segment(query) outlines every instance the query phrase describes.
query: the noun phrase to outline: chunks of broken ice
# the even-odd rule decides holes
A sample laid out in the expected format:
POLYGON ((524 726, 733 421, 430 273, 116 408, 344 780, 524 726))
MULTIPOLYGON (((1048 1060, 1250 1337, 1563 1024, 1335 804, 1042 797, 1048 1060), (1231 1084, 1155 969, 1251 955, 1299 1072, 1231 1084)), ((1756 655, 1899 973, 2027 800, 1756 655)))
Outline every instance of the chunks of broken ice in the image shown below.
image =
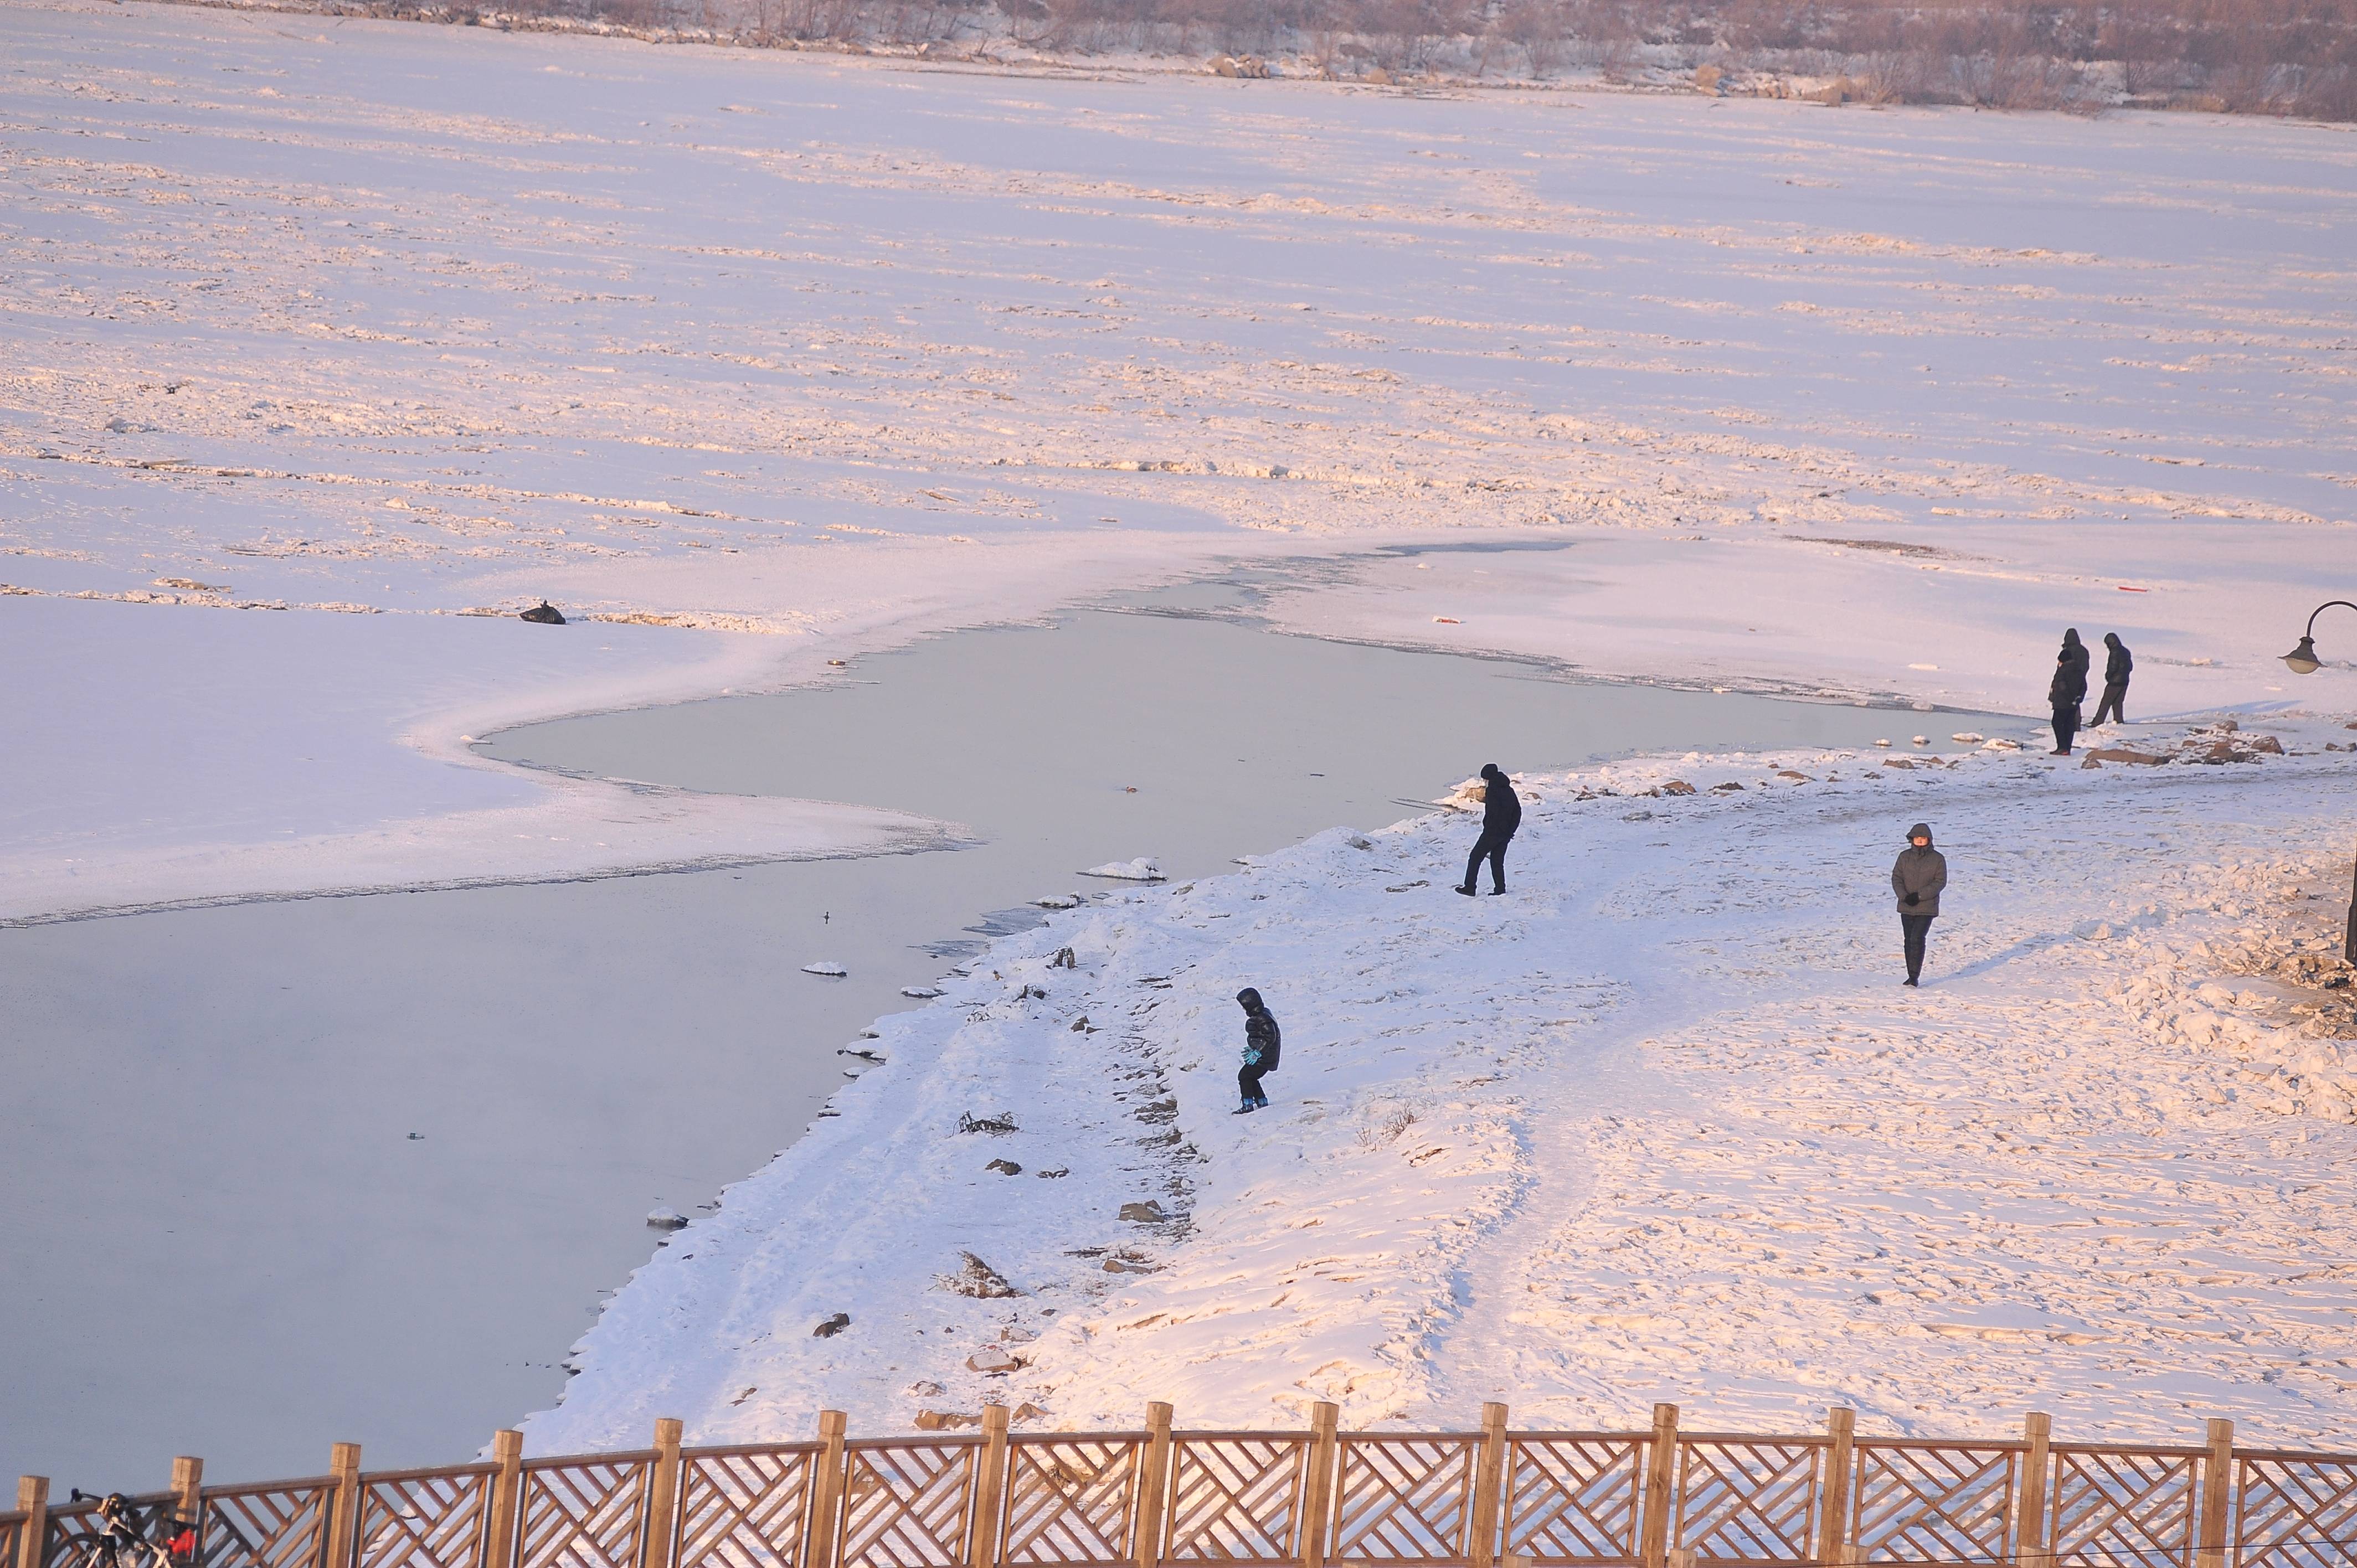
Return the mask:
POLYGON ((686 1217, 669 1208, 660 1206, 647 1213, 646 1221, 648 1226, 661 1230, 674 1230, 685 1228, 690 1222, 686 1217))
POLYGON ((847 968, 839 961, 829 960, 820 960, 802 966, 803 972, 830 977, 839 978, 847 976, 847 968))
POLYGON ((1160 881, 1165 877, 1155 858, 1142 856, 1129 861, 1111 862, 1089 869, 1080 874, 1093 876, 1140 881, 1160 881))
POLYGON ((933 999, 945 993, 940 987, 918 985, 900 988, 900 993, 903 996, 917 999, 933 999))

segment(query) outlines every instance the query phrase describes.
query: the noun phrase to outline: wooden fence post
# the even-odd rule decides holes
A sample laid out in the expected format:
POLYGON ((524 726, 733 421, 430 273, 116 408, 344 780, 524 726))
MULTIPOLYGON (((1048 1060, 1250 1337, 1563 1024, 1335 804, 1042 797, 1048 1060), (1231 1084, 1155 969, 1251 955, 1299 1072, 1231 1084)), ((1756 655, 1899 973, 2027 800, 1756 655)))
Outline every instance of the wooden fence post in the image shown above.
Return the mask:
POLYGON ((192 1530, 199 1530, 200 1541, 202 1521, 200 1516, 203 1461, 198 1456, 182 1455, 175 1457, 172 1467, 171 1489, 175 1519, 186 1521, 192 1530))
POLYGON ((641 1568, 671 1568, 676 1533, 676 1522, 681 1477, 681 1451, 683 1431, 683 1422, 673 1418, 658 1418, 654 1427, 655 1457, 651 1479, 646 1527, 640 1542, 639 1563, 641 1568))
POLYGON ((2233 1424, 2231 1420, 2212 1419, 2206 1423, 2207 1452, 2202 1466, 2198 1568, 2225 1568, 2232 1496, 2233 1424))
POLYGON ((2024 1419, 2024 1436, 2027 1446, 2020 1473, 2015 1520, 2016 1568, 2044 1568, 2050 1559, 2048 1498, 2050 1460, 2050 1417, 2043 1412, 2032 1412, 2024 1419))
POLYGON ((22 1476, 18 1482, 16 1509, 26 1515, 18 1540, 16 1562, 0 1568, 42 1568, 46 1544, 49 1481, 46 1477, 22 1476))
POLYGON ((1695 1568, 1696 1552, 1690 1548, 1672 1548, 1667 1551, 1665 1568, 1695 1568))
POLYGON ((1136 1568, 1157 1568, 1160 1562, 1167 1490, 1170 1476, 1173 1406, 1157 1401, 1147 1405, 1146 1441, 1141 1459, 1142 1472, 1138 1484, 1136 1525, 1135 1538, 1136 1568))
POLYGON ((1471 1514, 1470 1560, 1474 1568, 1493 1568, 1500 1548, 1498 1541, 1506 1465, 1508 1406, 1498 1402, 1485 1402, 1481 1407, 1482 1434, 1471 1514))
POLYGON ((1641 1568, 1666 1568, 1678 1443, 1678 1407, 1673 1403, 1657 1403, 1653 1409, 1653 1424, 1643 1486, 1640 1558, 1641 1568))
POLYGON ((1340 1407, 1321 1401, 1312 1406, 1312 1435, 1301 1508, 1299 1559, 1304 1568, 1322 1568, 1332 1503, 1340 1407))
POLYGON ((484 1568, 515 1568, 522 1483, 521 1472, 522 1434, 519 1430, 507 1429, 495 1432, 492 1448, 496 1468, 493 1475, 489 1527, 485 1535, 484 1568))
POLYGON ((813 1478, 813 1499, 803 1558, 809 1568, 830 1568, 836 1548, 845 1487, 846 1415, 843 1412, 821 1410, 817 1423, 823 1449, 817 1460, 818 1473, 813 1478))
POLYGON ((1827 1429, 1829 1440, 1822 1494, 1823 1501, 1816 1554, 1821 1564, 1837 1565, 1849 1562, 1851 1497, 1854 1474, 1855 1411, 1845 1407, 1834 1407, 1827 1412, 1827 1429))
POLYGON ((985 1443, 978 1469, 972 1481, 974 1491, 969 1524, 967 1562, 970 1568, 996 1568, 1007 1463, 1008 1410, 1004 1404, 985 1404, 982 1410, 985 1443))
POLYGON ((339 1442, 331 1445, 330 1474, 333 1485, 328 1499, 330 1512, 327 1523, 326 1568, 350 1568, 356 1546, 358 1516, 361 1498, 360 1475, 361 1448, 358 1444, 339 1442))

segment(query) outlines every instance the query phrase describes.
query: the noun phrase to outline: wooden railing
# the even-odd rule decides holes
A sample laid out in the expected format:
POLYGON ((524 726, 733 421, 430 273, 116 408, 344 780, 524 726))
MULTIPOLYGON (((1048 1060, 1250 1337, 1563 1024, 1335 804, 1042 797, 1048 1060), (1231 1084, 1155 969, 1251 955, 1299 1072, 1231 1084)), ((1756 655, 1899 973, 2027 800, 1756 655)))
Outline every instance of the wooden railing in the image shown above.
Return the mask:
MULTIPOLYGON (((658 1421, 651 1449, 524 1460, 519 1432, 497 1434, 490 1461, 421 1470, 362 1472, 357 1444, 335 1444, 327 1476, 259 1485, 204 1487, 199 1460, 176 1460, 170 1488, 134 1500, 196 1524, 203 1568, 1148 1568, 1175 1563, 1458 1565, 1461 1568, 1849 1568, 1881 1563, 1956 1568, 2357 1568, 2357 1455, 2235 1448, 2230 1422, 2212 1421, 2200 1444, 2145 1445, 2054 1442, 2047 1416, 2030 1415, 2018 1440, 1950 1441, 1858 1436, 1850 1411, 1834 1410, 1823 1433, 1776 1437, 1681 1431, 1676 1406, 1658 1405, 1651 1430, 1614 1433, 1510 1431, 1504 1406, 1486 1405, 1478 1433, 1340 1433, 1336 1406, 1317 1404, 1308 1432, 1174 1432, 1168 1405, 1151 1405, 1142 1432, 1011 1433, 1004 1407, 987 1407, 979 1434, 852 1440, 841 1412, 822 1412, 816 1441, 684 1449, 680 1422, 658 1421)), ((0 1568, 101 1568, 91 1503, 51 1507, 45 1478, 25 1477, 16 1511, 0 1515, 0 1568)))

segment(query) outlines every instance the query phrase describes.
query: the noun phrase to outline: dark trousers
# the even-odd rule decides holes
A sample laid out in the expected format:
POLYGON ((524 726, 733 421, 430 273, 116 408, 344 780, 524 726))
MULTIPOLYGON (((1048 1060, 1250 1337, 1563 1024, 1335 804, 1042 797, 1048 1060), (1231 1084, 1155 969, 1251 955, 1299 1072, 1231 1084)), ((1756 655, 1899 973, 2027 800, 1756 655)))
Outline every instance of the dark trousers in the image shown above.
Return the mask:
POLYGON ((2093 726, 2104 724, 2106 712, 2116 721, 2125 724, 2124 701, 2127 684, 2123 682, 2108 683, 2104 689, 2097 711, 2092 722, 2093 726))
POLYGON ((2080 712, 2078 704, 2074 703, 2057 705, 2052 709, 2052 725, 2057 751, 2066 753, 2072 750, 2072 741, 2080 724, 2080 712))
POLYGON ((1503 861, 1505 851, 1512 836, 1512 832, 1496 832, 1485 828, 1478 839, 1469 856, 1461 886, 1469 889, 1475 886, 1480 863, 1486 858, 1490 862, 1494 891, 1501 894, 1504 889, 1503 861))
POLYGON ((1268 1104, 1261 1088, 1262 1069, 1256 1067, 1246 1067, 1240 1069, 1238 1076, 1241 1103, 1263 1106, 1268 1104))
POLYGON ((1908 979, 1919 980, 1925 958, 1928 933, 1935 916, 1909 914, 1901 912, 1900 918, 1902 926, 1904 952, 1908 979))

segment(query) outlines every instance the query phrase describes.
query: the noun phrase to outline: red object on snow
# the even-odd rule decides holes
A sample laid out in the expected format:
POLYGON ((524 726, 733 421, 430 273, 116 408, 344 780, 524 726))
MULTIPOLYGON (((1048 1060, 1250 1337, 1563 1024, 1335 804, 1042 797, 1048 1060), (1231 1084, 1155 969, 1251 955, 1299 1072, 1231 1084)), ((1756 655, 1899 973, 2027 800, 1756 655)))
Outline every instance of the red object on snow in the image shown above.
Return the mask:
POLYGON ((2147 593, 2150 591, 2147 588, 2127 586, 2124 584, 2118 586, 2118 591, 2135 593, 2147 593))

